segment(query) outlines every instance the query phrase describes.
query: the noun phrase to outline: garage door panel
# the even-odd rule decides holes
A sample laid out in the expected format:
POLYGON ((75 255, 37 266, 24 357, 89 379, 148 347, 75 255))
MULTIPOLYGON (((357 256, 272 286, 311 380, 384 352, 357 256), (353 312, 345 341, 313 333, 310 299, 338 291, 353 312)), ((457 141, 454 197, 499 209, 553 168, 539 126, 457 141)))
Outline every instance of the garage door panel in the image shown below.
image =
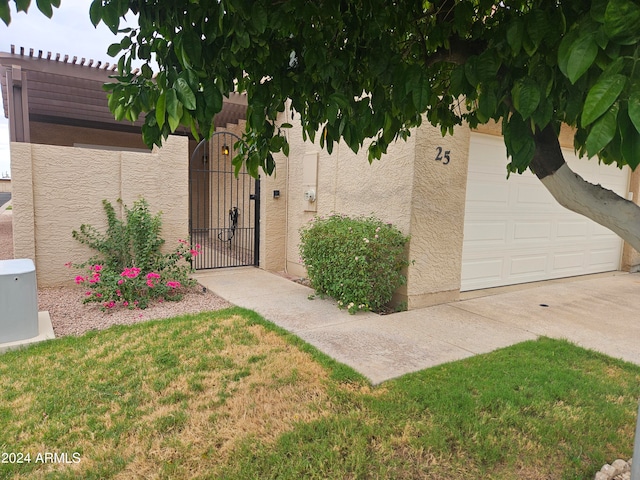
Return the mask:
POLYGON ((486 258, 470 259, 463 267, 463 275, 472 283, 478 280, 499 282, 503 275, 502 275, 504 259, 501 257, 496 257, 492 258, 486 258))
POLYGON ((589 226, 586 220, 563 221, 561 220, 556 223, 557 229, 556 237, 559 241, 585 237, 589 231, 589 226))
MULTIPOLYGON (((599 272, 619 269, 622 242, 614 233, 588 219, 560 206, 534 175, 529 172, 506 179, 506 154, 502 138, 474 133, 471 137, 463 251, 462 290, 469 290, 599 272)), ((628 169, 621 171, 613 167, 575 158, 571 151, 563 151, 570 167, 588 181, 598 183, 624 196, 627 188, 628 169)))
POLYGON ((595 239, 617 238, 617 235, 610 230, 598 224, 593 223, 591 227, 591 236, 595 239))
POLYGON ((553 270, 558 272, 565 271, 564 273, 570 274, 576 271, 580 271, 585 268, 586 256, 585 252, 581 251, 579 252, 561 252, 553 254, 553 270))
POLYGON ((590 265, 596 269, 601 267, 606 268, 610 270, 614 270, 618 268, 619 260, 619 250, 612 248, 593 248, 590 253, 590 265))
POLYGON ((529 277, 533 276, 537 278, 539 275, 543 275, 546 271, 547 267, 547 254, 532 254, 530 255, 515 255, 511 258, 509 270, 507 273, 508 277, 517 277, 521 278, 524 276, 529 277))
POLYGON ((551 234, 551 222, 534 222, 518 221, 514 223, 514 229, 513 238, 515 243, 525 241, 541 241, 539 240, 549 241, 551 234))
POLYGON ((465 233, 469 242, 496 245, 502 245, 506 244, 507 226, 506 222, 481 222, 476 223, 470 222, 467 229, 465 225, 465 233))
POLYGON ((490 207, 492 206, 500 208, 508 206, 509 194, 508 186, 495 187, 495 182, 491 182, 487 181, 486 183, 473 184, 467 192, 467 198, 475 204, 474 208, 490 207))
POLYGON ((537 210, 545 206, 549 208, 553 208, 553 204, 555 201, 546 189, 541 191, 537 184, 533 184, 529 185, 517 185, 517 198, 515 204, 511 207, 518 209, 524 207, 524 208, 532 206, 537 210))

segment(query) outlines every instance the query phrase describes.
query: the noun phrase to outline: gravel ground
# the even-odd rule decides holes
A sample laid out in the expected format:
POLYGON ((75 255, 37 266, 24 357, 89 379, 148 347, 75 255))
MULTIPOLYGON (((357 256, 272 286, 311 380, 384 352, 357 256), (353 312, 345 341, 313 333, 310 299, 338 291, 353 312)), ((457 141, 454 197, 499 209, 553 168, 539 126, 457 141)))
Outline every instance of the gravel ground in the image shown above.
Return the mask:
MULTIPOLYGON (((182 314, 216 310, 232 306, 227 301, 209 292, 196 291, 186 294, 181 302, 169 302, 157 303, 144 310, 117 309, 106 312, 102 312, 96 304, 81 304, 85 289, 74 286, 68 287, 46 288, 38 288, 38 307, 40 311, 49 311, 54 331, 57 337, 69 335, 79 335, 91 330, 101 330, 117 324, 133 324, 152 319, 167 318, 182 314)), ((12 211, 5 211, 0 214, 0 259, 13 259, 12 216, 12 211)))

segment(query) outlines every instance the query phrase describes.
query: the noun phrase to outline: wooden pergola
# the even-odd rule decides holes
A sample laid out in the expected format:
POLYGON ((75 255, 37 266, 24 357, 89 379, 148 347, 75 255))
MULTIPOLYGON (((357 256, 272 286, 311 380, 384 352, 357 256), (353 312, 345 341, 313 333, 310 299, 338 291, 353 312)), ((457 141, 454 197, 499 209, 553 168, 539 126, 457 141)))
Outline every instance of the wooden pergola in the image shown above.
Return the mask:
MULTIPOLYGON (((140 133, 143 122, 142 115, 135 124, 127 121, 116 121, 108 108, 107 94, 101 86, 112 80, 108 77, 116 73, 117 65, 65 55, 37 52, 31 49, 27 52, 21 47, 18 52, 12 44, 10 53, 0 52, 0 84, 4 107, 4 114, 9 120, 11 142, 30 142, 30 122, 39 122, 125 132, 140 133)), ((240 120, 246 118, 247 101, 245 95, 231 94, 228 98, 224 98, 223 109, 213 120, 217 128, 236 123, 240 120)), ((179 128, 175 134, 190 135, 186 129, 179 128)))

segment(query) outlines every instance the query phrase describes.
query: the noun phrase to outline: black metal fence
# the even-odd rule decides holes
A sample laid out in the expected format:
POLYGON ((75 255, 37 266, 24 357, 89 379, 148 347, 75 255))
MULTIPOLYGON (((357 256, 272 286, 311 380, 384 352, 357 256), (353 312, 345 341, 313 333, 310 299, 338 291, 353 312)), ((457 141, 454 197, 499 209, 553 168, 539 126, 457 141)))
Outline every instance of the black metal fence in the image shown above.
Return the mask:
POLYGON ((202 253, 193 259, 193 267, 198 270, 242 266, 259 265, 259 181, 250 176, 244 166, 236 177, 231 161, 236 152, 234 146, 241 138, 229 132, 218 132, 208 141, 200 142, 191 156, 189 173, 190 193, 190 234, 192 244, 200 244, 202 253))

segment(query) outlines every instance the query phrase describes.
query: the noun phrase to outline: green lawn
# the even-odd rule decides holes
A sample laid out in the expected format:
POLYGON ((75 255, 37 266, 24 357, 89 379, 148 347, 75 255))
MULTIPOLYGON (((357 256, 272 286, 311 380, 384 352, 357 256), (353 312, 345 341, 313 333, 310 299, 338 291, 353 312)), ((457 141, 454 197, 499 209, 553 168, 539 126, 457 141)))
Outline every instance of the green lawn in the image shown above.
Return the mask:
POLYGON ((543 339, 426 370, 373 387, 351 370, 327 358, 308 345, 272 326, 250 311, 235 308, 213 313, 187 316, 59 339, 0 356, 0 452, 6 461, 16 461, 18 454, 30 455, 30 463, 0 463, 0 478, 103 479, 109 478, 306 479, 419 479, 561 479, 592 478, 604 463, 631 456, 637 399, 640 395, 640 368, 557 340, 543 339))

